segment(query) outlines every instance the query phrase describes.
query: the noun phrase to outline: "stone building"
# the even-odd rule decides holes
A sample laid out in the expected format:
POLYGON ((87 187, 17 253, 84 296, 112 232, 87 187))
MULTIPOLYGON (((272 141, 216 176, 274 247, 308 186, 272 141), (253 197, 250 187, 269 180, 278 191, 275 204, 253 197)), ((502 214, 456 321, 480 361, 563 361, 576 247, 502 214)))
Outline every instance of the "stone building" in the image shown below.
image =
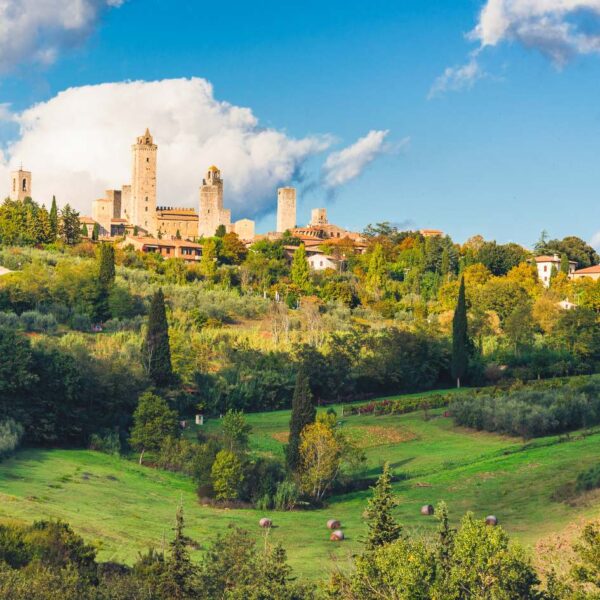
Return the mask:
POLYGON ((156 224, 157 234, 166 238, 172 238, 193 239, 197 236, 198 230, 198 216, 194 209, 186 208, 158 207, 156 210, 156 224))
POLYGON ((248 219, 242 219, 235 222, 232 227, 232 231, 237 234, 240 239, 245 242, 250 242, 254 241, 255 235, 255 221, 248 219))
POLYGON ((216 231, 219 226, 224 225, 227 231, 231 231, 231 211, 223 207, 223 182, 219 169, 214 165, 209 168, 206 176, 203 180, 200 190, 199 215, 199 224, 198 233, 199 237, 209 237, 214 236, 216 231))
POLYGON ((283 233, 296 227, 296 189, 292 187, 278 188, 277 209, 277 219, 276 232, 283 233))
POLYGON ((12 201, 22 201, 28 197, 32 197, 32 193, 31 189, 32 183, 32 173, 21 168, 11 173, 10 178, 10 192, 9 196, 12 201))
POLYGON ((315 208, 311 210, 311 217, 310 226, 314 226, 316 227, 328 224, 327 212, 327 208, 315 208))

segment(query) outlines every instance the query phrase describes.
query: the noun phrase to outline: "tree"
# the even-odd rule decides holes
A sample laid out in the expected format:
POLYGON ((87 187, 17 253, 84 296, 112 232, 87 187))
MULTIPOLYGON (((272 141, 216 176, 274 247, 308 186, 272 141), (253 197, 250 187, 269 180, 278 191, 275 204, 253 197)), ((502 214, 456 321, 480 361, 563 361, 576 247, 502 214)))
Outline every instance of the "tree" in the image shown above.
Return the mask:
POLYGON ((56 241, 59 231, 58 209, 55 196, 53 195, 50 213, 49 212, 50 229, 51 233, 52 241, 56 241))
POLYGON ((378 299, 383 295, 386 285, 386 268, 383 247, 380 243, 376 243, 370 256, 368 264, 367 274, 365 280, 365 287, 368 293, 375 298, 378 299))
POLYGON ((115 256, 114 245, 107 243, 101 243, 99 251, 99 273, 98 278, 102 285, 109 287, 114 283, 116 273, 115 268, 115 256))
POLYGON ((178 416, 176 412, 170 409, 165 399, 151 392, 146 392, 139 397, 137 408, 132 416, 134 422, 129 441, 132 447, 140 452, 139 464, 141 465, 145 451, 158 451, 165 440, 170 437, 176 437, 178 432, 178 416))
POLYGON ((164 297, 161 287, 154 294, 152 298, 149 312, 147 330, 142 349, 142 353, 147 374, 154 383, 160 386, 168 384, 173 378, 168 328, 164 297))
POLYGON ((244 244, 239 238, 237 234, 233 232, 228 232, 222 239, 220 258, 223 263, 227 264, 238 265, 242 263, 248 254, 248 250, 244 244))
POLYGON ((461 278, 458 298, 453 320, 453 328, 452 349, 451 370, 452 376, 456 379, 457 387, 460 387, 462 378, 467 374, 469 359, 469 345, 467 315, 464 278, 461 278))
POLYGON ((184 523, 183 506, 179 505, 176 516, 175 537, 170 543, 170 555, 165 565, 164 580, 161 591, 167 597, 174 600, 183 600, 195 597, 195 581, 197 574, 197 569, 192 562, 187 547, 191 540, 184 533, 184 523))
POLYGON ((566 253, 562 253, 561 256, 560 268, 560 272, 566 275, 570 274, 569 273, 569 258, 566 253))
POLYGON ((217 227, 217 228, 215 232, 215 237, 222 238, 226 235, 227 231, 225 225, 221 224, 217 227))
POLYGON ((582 598, 596 599, 600 597, 600 522, 596 521, 586 525, 583 530, 579 540, 574 546, 576 557, 576 561, 572 569, 571 575, 576 584, 584 590, 590 591, 590 595, 582 598))
POLYGON ((99 225, 98 223, 94 223, 94 224, 91 237, 93 241, 98 241, 100 232, 99 225))
POLYGON ((202 249, 202 255, 200 263, 200 272, 205 278, 211 280, 215 277, 217 269, 217 248, 215 240, 211 239, 208 239, 204 241, 202 249))
POLYGON ((70 205, 66 204, 60 213, 59 232, 64 242, 68 245, 74 245, 78 243, 81 237, 80 228, 79 213, 70 207, 70 205))
POLYGON ((182 239, 182 237, 179 229, 177 229, 176 232, 175 239, 180 240, 182 239))
POLYGON ((504 332, 512 344, 514 349, 515 355, 518 355, 520 347, 529 346, 533 343, 534 329, 534 323, 532 313, 532 308, 529 302, 526 302, 517 306, 513 312, 509 315, 504 324, 504 332))
POLYGON ((290 431, 286 454, 287 464, 290 471, 295 472, 298 468, 300 464, 300 457, 299 450, 301 433, 304 428, 315 420, 316 414, 316 409, 313 404, 309 381, 306 370, 303 366, 300 366, 297 374, 295 387, 292 402, 292 411, 290 421, 290 431))
POLYGON ((249 437, 252 427, 246 421, 243 411, 238 411, 229 409, 221 421, 223 435, 226 447, 232 452, 239 454, 247 450, 249 437))
POLYGON ((325 422, 321 420, 306 426, 301 432, 299 452, 300 456, 300 478, 302 491, 307 494, 316 502, 321 501, 338 475, 341 468, 342 448, 331 427, 325 422))
POLYGON ((373 489, 372 497, 369 499, 366 511, 368 530, 367 538, 365 544, 366 550, 372 550, 395 541, 401 536, 402 531, 402 527, 397 523, 392 514, 393 509, 398 505, 398 501, 394 496, 392 491, 391 482, 390 467, 388 461, 383 466, 383 471, 373 489))
POLYGON ((243 468, 241 461, 236 454, 228 450, 222 450, 217 454, 211 470, 211 477, 216 499, 221 500, 234 500, 238 498, 240 486, 244 479, 243 468))
POLYGON ((310 287, 310 269, 306 257, 306 252, 304 244, 300 244, 294 253, 291 268, 291 278, 293 283, 304 292, 308 291, 310 287))
POLYGON ((81 236, 84 238, 88 238, 89 236, 88 227, 87 229, 87 224, 84 223, 82 228, 81 229, 81 236))

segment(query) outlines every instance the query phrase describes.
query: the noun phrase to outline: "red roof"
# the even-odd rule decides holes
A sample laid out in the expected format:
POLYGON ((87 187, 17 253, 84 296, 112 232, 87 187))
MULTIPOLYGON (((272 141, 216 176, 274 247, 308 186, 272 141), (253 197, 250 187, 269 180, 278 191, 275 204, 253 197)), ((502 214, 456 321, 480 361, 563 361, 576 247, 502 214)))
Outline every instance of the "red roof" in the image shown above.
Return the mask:
POLYGON ((575 271, 575 274, 600 274, 600 265, 596 265, 592 266, 575 271))

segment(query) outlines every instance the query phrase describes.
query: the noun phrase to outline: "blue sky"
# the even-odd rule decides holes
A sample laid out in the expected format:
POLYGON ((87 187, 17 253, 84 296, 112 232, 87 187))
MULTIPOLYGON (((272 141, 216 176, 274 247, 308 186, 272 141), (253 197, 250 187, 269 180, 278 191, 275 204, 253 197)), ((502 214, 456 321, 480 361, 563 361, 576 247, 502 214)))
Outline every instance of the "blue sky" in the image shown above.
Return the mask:
MULTIPOLYGON (((537 46, 525 28, 541 15, 509 13, 513 26, 497 34, 494 23, 479 16, 488 4, 502 5, 504 0, 382 1, 329 0, 294 2, 224 0, 218 3, 172 0, 128 0, 118 7, 104 8, 104 0, 88 0, 97 10, 77 35, 64 35, 54 23, 51 57, 41 62, 36 55, 44 45, 18 50, 0 75, 0 102, 11 105, 4 110, 14 116, 37 103, 47 103, 66 88, 134 80, 150 81, 197 77, 212 83, 215 99, 251 109, 261 128, 273 129, 295 139, 326 135, 331 139, 326 151, 312 150, 292 164, 301 194, 299 222, 306 222, 310 207, 326 205, 332 221, 358 230, 374 221, 391 221, 413 228, 442 228, 459 242, 478 232, 488 238, 531 245, 544 228, 553 236, 575 234, 591 241, 600 230, 600 52, 580 43, 582 31, 595 44, 600 7, 597 0, 587 0, 589 11, 569 16, 552 10, 556 0, 548 0, 549 17, 572 28, 572 39, 547 38, 537 46), (330 188, 323 183, 323 165, 329 155, 352 145, 372 131, 390 131, 381 145, 348 180, 330 188), (447 68, 459 67, 476 60, 476 70, 464 78, 452 70, 430 98, 431 87, 447 68), (464 37, 479 23, 484 26, 477 40, 464 37)), ((259 230, 274 228, 274 181, 258 189, 255 180, 248 180, 254 191, 238 186, 234 214, 245 216, 244 193, 249 197, 247 210, 258 216, 259 230)), ((20 120, 7 118, 0 125, 0 138, 7 164, 17 159, 20 120)), ((27 165, 26 144, 18 147, 19 159, 27 165)), ((178 204, 170 198, 161 198, 162 204, 178 204)), ((70 0, 55 0, 69 9, 70 0)), ((98 170, 111 167, 99 161, 98 170)), ((79 206, 85 212, 86 196, 79 206)))

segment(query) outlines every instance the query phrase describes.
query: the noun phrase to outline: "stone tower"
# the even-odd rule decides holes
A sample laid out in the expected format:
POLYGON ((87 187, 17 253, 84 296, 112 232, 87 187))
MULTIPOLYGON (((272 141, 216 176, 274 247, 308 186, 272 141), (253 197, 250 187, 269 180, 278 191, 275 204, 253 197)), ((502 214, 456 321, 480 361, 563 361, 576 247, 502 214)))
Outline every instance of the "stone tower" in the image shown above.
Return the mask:
POLYGON ((231 228, 231 211, 223 208, 223 183, 219 169, 213 165, 209 169, 200 189, 199 218, 199 229, 198 233, 199 237, 211 237, 215 235, 216 230, 220 225, 224 225, 228 230, 231 228))
POLYGON ((311 210, 311 217, 310 226, 320 226, 328 224, 327 212, 326 208, 315 208, 311 210))
POLYGON ((278 188, 277 213, 277 226, 276 231, 280 233, 290 230, 296 227, 296 189, 292 187, 278 188))
POLYGON ((131 194, 129 201, 129 216, 130 222, 152 233, 155 228, 155 221, 157 202, 156 182, 157 178, 157 146, 153 142, 153 138, 147 128, 145 134, 137 138, 137 143, 132 146, 132 171, 131 194))
POLYGON ((24 171, 22 167, 20 169, 11 173, 10 180, 10 192, 9 196, 12 201, 22 201, 27 197, 32 197, 31 184, 32 186, 32 172, 24 171))

